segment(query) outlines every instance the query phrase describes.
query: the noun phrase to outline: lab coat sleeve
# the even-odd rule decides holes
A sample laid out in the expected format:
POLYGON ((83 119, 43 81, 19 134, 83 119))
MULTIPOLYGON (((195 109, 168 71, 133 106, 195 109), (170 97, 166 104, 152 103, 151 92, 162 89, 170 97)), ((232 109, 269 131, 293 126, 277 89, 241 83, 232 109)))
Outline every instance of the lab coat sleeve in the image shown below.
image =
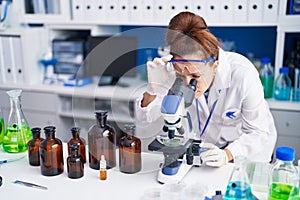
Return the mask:
POLYGON ((151 123, 157 120, 161 115, 160 108, 163 96, 161 95, 157 95, 153 102, 152 102, 146 107, 141 107, 142 96, 141 98, 136 99, 135 106, 135 110, 136 122, 140 124, 146 124, 151 123))
POLYGON ((242 118, 242 124, 241 129, 238 130, 240 137, 236 140, 229 144, 227 147, 230 151, 234 157, 241 155, 247 156, 249 160, 256 161, 266 162, 270 161, 274 148, 276 141, 277 136, 273 118, 271 114, 267 103, 264 98, 263 90, 257 71, 250 68, 250 69, 245 72, 244 77, 240 80, 242 83, 239 87, 241 92, 238 94, 242 100, 241 110, 242 118))

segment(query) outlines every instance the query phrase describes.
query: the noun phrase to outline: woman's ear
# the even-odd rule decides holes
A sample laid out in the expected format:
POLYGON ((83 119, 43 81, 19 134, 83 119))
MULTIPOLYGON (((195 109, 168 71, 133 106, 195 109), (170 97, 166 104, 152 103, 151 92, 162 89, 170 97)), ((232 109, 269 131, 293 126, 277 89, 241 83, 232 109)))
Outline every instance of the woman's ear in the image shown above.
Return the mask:
POLYGON ((213 65, 213 67, 214 75, 216 73, 219 63, 219 62, 220 61, 216 60, 213 65))

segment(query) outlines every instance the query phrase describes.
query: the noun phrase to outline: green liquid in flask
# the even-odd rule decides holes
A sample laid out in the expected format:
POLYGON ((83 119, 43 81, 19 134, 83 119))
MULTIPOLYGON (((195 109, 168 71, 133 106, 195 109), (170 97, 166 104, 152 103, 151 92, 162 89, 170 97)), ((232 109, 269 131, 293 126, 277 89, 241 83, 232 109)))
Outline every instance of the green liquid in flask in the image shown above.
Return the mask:
POLYGON ((0 118, 0 144, 2 144, 4 136, 4 119, 2 118, 0 118))
POLYGON ((30 128, 27 124, 24 124, 20 127, 16 125, 8 126, 6 129, 5 135, 4 136, 3 145, 4 151, 11 153, 16 153, 23 152, 27 150, 27 143, 31 138, 32 140, 32 136, 30 128))
POLYGON ((254 200, 254 197, 251 191, 250 185, 247 183, 245 183, 240 181, 236 181, 234 182, 230 182, 227 186, 226 192, 223 199, 228 200, 235 200, 239 199, 248 200, 254 200))
POLYGON ((290 185, 279 183, 272 183, 271 187, 270 188, 268 200, 288 200, 289 198, 290 193, 293 187, 294 186, 290 185))

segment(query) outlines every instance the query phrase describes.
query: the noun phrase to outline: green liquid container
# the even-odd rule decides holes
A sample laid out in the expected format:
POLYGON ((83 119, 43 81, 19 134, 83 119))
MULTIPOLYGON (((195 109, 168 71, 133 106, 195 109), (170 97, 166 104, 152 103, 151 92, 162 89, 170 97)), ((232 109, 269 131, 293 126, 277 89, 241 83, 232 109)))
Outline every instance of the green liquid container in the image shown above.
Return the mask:
POLYGON ((272 167, 271 169, 270 178, 269 183, 270 181, 269 189, 268 200, 288 200, 290 195, 292 191, 293 186, 298 175, 297 170, 293 164, 294 156, 295 152, 293 148, 287 147, 278 147, 276 150, 276 161, 272 167))
POLYGON ((3 142, 4 134, 5 129, 4 131, 4 120, 1 108, 0 109, 0 144, 4 143, 3 142))
POLYGON ((21 106, 21 98, 20 100, 22 90, 11 90, 6 92, 9 95, 10 99, 10 107, 11 105, 9 117, 5 133, 4 132, 3 144, 3 148, 5 152, 12 153, 17 153, 27 151, 27 142, 32 139, 32 134, 29 126, 22 111, 21 106))
POLYGON ((266 57, 262 57, 264 58, 261 58, 261 63, 262 63, 259 70, 259 75, 261 82, 263 86, 264 92, 264 98, 272 98, 273 92, 274 75, 273 70, 271 66, 271 63, 270 58, 266 57))

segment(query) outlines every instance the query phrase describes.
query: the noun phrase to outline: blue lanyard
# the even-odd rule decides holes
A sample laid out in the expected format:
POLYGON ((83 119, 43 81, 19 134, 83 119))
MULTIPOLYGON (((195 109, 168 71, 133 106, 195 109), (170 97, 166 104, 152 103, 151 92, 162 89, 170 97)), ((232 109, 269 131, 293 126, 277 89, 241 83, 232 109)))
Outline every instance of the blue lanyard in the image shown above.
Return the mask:
POLYGON ((203 130, 201 131, 200 115, 199 109, 198 105, 199 107, 199 102, 197 98, 196 101, 196 106, 198 121, 198 127, 200 135, 200 138, 204 133, 211 118, 212 114, 214 111, 216 104, 218 100, 217 98, 213 104, 208 117, 204 126, 203 130))

